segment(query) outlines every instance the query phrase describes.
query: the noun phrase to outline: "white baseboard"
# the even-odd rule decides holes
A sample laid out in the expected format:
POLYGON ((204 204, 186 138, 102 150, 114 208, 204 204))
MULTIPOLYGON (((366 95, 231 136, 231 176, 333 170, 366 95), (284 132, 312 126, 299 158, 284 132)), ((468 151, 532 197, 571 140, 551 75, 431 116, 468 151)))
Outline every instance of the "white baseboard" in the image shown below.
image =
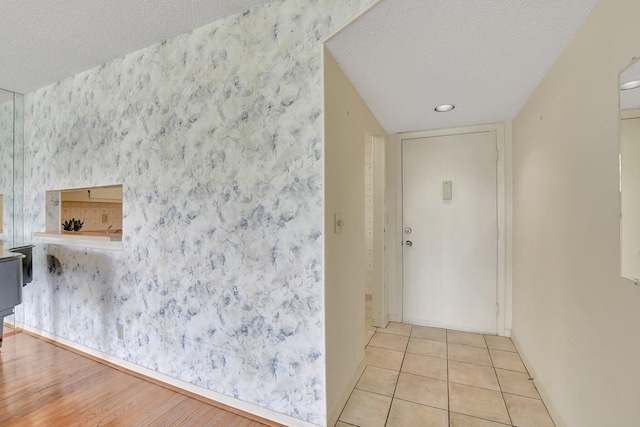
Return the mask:
POLYGON ((556 426, 557 427, 566 427, 566 425, 561 417, 557 408, 553 403, 549 394, 545 386, 538 377, 533 366, 531 364, 512 330, 511 329, 510 334, 511 339, 515 346, 531 378, 533 378, 534 383, 548 411, 556 426))
POLYGON ((338 401, 338 403, 331 413, 328 418, 328 426, 334 426, 337 422, 339 417, 351 394, 366 367, 366 358, 363 358, 355 374, 349 383, 348 387, 344 389, 342 395, 338 401))
POLYGON ((294 427, 317 427, 317 425, 246 402, 169 376, 96 350, 84 346, 63 338, 27 325, 21 324, 21 328, 35 335, 39 335, 52 341, 57 342, 78 351, 120 367, 185 391, 222 404, 235 409, 284 425, 294 427))

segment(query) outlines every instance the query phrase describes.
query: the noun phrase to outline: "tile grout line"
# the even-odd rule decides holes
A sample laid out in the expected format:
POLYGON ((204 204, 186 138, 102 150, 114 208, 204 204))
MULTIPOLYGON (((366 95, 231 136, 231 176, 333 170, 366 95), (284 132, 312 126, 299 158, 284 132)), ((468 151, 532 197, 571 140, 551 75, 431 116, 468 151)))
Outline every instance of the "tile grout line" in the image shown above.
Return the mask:
POLYGON ((357 385, 357 382, 356 385, 351 392, 348 397, 344 406, 337 419, 336 424, 340 422, 342 422, 351 425, 350 423, 347 423, 343 421, 341 421, 341 418, 346 408, 348 403, 356 389, 357 385))
MULTIPOLYGON (((495 367, 493 363, 493 359, 489 350, 495 350, 518 355, 519 358, 521 356, 517 352, 513 352, 495 349, 491 349, 487 348, 492 365, 491 367, 495 367)), ((487 365, 483 365, 479 363, 476 363, 468 361, 459 360, 451 359, 457 362, 470 364, 478 366, 490 367, 487 365)), ((503 367, 499 367, 499 369, 512 372, 525 373, 530 376, 525 366, 525 372, 507 368, 503 367)), ((484 348, 482 347, 465 344, 453 343, 451 344, 458 345, 462 345, 467 347, 478 348, 484 348)), ((534 378, 529 378, 532 379, 534 378)))
POLYGON ((505 399, 503 390, 499 380, 494 362, 486 339, 486 336, 483 334, 484 341, 487 346, 487 350, 491 361, 493 370, 496 377, 496 380, 500 389, 500 394, 503 400, 507 414, 509 418, 509 423, 512 427, 513 425, 513 420, 505 399))
POLYGON ((385 420, 385 426, 387 425, 395 397, 399 381, 400 375, 402 371, 402 367, 407 353, 407 350, 412 331, 413 331, 413 325, 409 325, 411 326, 409 333, 409 337, 407 341, 400 366, 398 373, 398 377, 397 377, 395 386, 391 397, 391 400, 388 412, 387 411, 387 416, 385 420))

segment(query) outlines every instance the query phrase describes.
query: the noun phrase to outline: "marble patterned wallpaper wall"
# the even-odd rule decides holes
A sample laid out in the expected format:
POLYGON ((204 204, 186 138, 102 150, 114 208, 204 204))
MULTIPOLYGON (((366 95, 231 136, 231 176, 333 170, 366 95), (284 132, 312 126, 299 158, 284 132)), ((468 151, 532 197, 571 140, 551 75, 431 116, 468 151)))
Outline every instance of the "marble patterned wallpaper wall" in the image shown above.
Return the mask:
POLYGON ((39 245, 34 256, 35 282, 25 289, 25 322, 33 327, 188 382, 316 424, 326 423, 324 353, 322 76, 320 41, 370 4, 372 0, 288 0, 270 3, 136 52, 26 96, 26 233, 45 230, 45 190, 123 184, 123 252, 39 245), (45 254, 55 255, 61 262, 63 274, 49 274, 45 254), (116 323, 124 324, 124 340, 117 340, 116 323))

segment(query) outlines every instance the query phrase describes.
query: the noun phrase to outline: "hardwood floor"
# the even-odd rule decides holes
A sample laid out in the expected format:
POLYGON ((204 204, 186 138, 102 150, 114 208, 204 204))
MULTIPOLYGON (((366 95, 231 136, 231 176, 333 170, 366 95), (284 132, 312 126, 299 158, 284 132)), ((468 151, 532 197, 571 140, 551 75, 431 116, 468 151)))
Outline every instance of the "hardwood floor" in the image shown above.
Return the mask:
POLYGON ((17 332, 4 337, 4 346, 0 349, 0 426, 188 426, 223 426, 244 427, 277 426, 278 424, 247 414, 248 418, 237 414, 233 408, 222 409, 197 398, 186 395, 119 370, 25 333, 17 332))

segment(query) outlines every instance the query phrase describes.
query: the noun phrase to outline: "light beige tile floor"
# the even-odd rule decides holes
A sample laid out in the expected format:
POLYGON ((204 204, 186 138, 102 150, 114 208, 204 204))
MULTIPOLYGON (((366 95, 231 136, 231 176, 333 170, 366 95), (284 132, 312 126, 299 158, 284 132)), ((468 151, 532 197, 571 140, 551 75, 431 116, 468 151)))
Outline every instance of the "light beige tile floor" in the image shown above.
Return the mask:
POLYGON ((336 427, 367 427, 371 426, 390 427, 416 426, 427 427, 555 427, 510 338, 412 325, 392 322, 384 329, 373 327, 368 316, 366 336, 367 344, 366 352, 367 366, 340 416, 336 427))

